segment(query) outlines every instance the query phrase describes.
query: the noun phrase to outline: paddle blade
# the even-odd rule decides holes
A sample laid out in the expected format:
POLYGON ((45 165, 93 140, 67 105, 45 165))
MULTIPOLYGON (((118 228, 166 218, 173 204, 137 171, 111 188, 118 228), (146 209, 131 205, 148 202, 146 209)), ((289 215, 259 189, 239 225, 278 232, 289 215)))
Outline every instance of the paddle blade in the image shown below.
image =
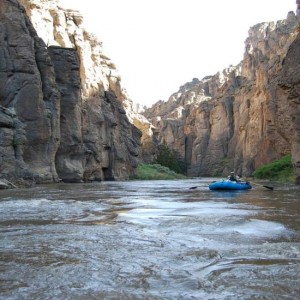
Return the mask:
POLYGON ((188 189, 195 189, 199 187, 197 186, 193 186, 195 187, 191 187, 188 189))
POLYGON ((263 185, 263 187, 267 188, 271 190, 274 190, 274 187, 270 186, 263 185))

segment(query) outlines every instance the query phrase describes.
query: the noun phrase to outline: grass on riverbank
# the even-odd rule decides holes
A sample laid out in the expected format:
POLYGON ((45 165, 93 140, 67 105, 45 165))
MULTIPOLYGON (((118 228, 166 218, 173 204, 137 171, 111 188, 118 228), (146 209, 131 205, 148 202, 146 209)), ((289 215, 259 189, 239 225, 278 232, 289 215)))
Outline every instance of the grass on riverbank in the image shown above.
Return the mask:
POLYGON ((264 165, 257 169, 253 174, 254 178, 260 179, 264 179, 275 180, 281 182, 291 183, 295 182, 295 175, 291 159, 291 155, 286 155, 280 159, 273 162, 269 164, 264 165))
POLYGON ((137 169, 137 175, 132 178, 132 179, 143 180, 164 180, 179 179, 183 179, 188 178, 182 174, 179 174, 175 172, 164 166, 162 166, 158 164, 140 164, 137 169))

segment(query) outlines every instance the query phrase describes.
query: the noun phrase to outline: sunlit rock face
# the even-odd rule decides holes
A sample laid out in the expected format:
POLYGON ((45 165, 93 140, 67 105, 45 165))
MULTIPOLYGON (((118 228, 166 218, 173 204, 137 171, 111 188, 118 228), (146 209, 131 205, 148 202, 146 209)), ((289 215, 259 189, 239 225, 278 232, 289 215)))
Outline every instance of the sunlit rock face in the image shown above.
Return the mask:
POLYGON ((245 42, 245 49, 244 58, 238 66, 232 66, 212 76, 207 76, 201 80, 195 79, 191 82, 184 85, 165 102, 161 101, 146 110, 144 114, 160 132, 159 141, 176 150, 188 165, 188 174, 192 176, 217 175, 224 175, 233 170, 244 176, 250 175, 259 166, 279 158, 285 154, 292 152, 294 163, 299 169, 299 148, 297 140, 299 133, 296 116, 298 91, 294 86, 297 75, 286 71, 293 65, 295 74, 299 56, 290 54, 293 49, 297 49, 296 39, 299 27, 297 17, 291 12, 285 20, 274 23, 261 23, 250 28, 248 37, 245 42), (292 92, 295 101, 288 100, 292 92), (290 75, 284 75, 285 81, 284 85, 282 77, 284 73, 290 75))
POLYGON ((103 53, 101 41, 84 29, 82 16, 76 11, 62 9, 57 0, 6 0, 0 2, 0 50, 1 73, 0 78, 0 123, 0 135, 4 137, 0 142, 1 159, 0 174, 7 176, 27 177, 39 182, 53 182, 61 179, 68 182, 79 182, 83 180, 105 180, 126 179, 135 173, 135 169, 140 159, 140 144, 141 132, 131 123, 135 115, 132 111, 132 102, 123 88, 116 68, 109 58, 103 53))
POLYGON ((296 39, 291 45, 283 62, 283 66, 278 78, 277 84, 274 84, 274 96, 278 100, 278 104, 276 118, 278 122, 278 131, 282 134, 284 138, 288 140, 291 146, 292 159, 295 167, 297 179, 296 179, 298 184, 300 184, 300 35, 298 34, 296 39))

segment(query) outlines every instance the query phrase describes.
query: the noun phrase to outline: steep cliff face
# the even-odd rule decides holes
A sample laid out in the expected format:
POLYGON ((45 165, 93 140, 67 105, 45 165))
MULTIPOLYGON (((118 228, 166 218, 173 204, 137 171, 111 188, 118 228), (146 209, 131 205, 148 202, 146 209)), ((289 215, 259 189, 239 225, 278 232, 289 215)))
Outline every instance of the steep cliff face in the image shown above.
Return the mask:
POLYGON ((82 17, 78 12, 62 9, 57 0, 3 0, 0 4, 0 70, 0 175, 8 177, 34 178, 37 182, 52 182, 60 179, 70 182, 88 180, 125 179, 134 173, 139 160, 139 152, 141 133, 131 122, 128 114, 133 114, 131 101, 121 85, 120 78, 114 65, 102 51, 102 44, 92 35, 84 30, 82 17))
POLYGON ((0 104, 2 108, 2 116, 12 121, 1 126, 1 131, 5 136, 5 143, 1 142, 1 174, 25 177, 34 177, 39 181, 50 181, 58 179, 54 163, 54 159, 59 143, 59 106, 60 96, 55 83, 55 74, 44 43, 36 34, 24 11, 17 1, 12 1, 5 0, 0 3, 0 37, 1 41, 0 62, 1 66, 0 79, 0 104))
POLYGON ((300 34, 298 34, 296 39, 292 44, 283 62, 283 66, 278 79, 277 83, 274 87, 274 93, 276 98, 281 100, 278 108, 277 119, 280 120, 278 130, 280 130, 291 146, 292 159, 294 164, 297 176, 297 183, 300 184, 300 112, 300 34), (288 111, 285 119, 282 114, 283 110, 288 111), (284 126, 281 124, 287 124, 284 126))
POLYGON ((149 118, 160 132, 159 140, 178 152, 188 165, 188 174, 192 176, 209 175, 224 175, 233 170, 243 175, 250 175, 257 167, 280 157, 292 151, 295 166, 299 166, 299 133, 296 114, 299 109, 298 103, 299 99, 295 73, 298 58, 290 54, 295 47, 299 24, 295 14, 291 12, 286 20, 275 23, 262 23, 252 27, 247 38, 244 58, 238 66, 232 66, 213 76, 206 77, 200 81, 196 79, 180 88, 178 92, 173 94, 167 102, 159 102, 145 112, 145 116, 149 118), (291 80, 291 67, 295 64, 293 68, 295 77, 291 80), (292 92, 294 100, 289 100, 292 92))

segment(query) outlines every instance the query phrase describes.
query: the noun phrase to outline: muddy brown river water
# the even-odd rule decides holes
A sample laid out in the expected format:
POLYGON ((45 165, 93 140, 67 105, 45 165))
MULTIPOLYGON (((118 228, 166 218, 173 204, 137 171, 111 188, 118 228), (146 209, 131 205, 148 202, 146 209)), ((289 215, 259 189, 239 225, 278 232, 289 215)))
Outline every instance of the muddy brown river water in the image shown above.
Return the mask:
POLYGON ((0 299, 190 299, 300 299, 300 187, 276 185, 273 191, 259 187, 247 191, 227 192, 208 191, 208 185, 213 179, 204 178, 195 180, 106 182, 86 184, 39 185, 31 189, 0 191, 0 299), (192 191, 191 186, 200 186, 192 191))

